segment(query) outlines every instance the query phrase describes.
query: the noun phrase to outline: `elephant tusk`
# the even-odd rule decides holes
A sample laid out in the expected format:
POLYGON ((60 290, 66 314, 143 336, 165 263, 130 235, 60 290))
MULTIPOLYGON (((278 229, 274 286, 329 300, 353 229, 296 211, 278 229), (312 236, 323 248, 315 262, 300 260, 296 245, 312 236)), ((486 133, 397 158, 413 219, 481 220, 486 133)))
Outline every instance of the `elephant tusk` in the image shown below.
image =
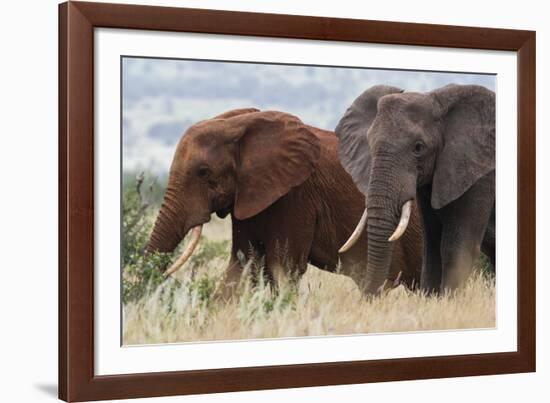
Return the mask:
POLYGON ((163 274, 165 278, 169 276, 178 270, 189 258, 192 254, 198 243, 201 235, 202 229, 202 225, 198 225, 191 229, 191 238, 189 243, 181 255, 171 267, 166 270, 163 274))
POLYGON ((360 219, 360 220, 355 229, 349 238, 343 246, 339 249, 339 253, 341 253, 345 252, 351 248, 357 241, 361 235, 365 227, 367 220, 367 210, 365 207, 365 209, 360 219))
POLYGON ((411 213, 412 203, 411 199, 404 204, 402 208, 401 217, 398 225, 394 232, 388 240, 390 242, 398 240, 403 234, 407 228, 411 213))

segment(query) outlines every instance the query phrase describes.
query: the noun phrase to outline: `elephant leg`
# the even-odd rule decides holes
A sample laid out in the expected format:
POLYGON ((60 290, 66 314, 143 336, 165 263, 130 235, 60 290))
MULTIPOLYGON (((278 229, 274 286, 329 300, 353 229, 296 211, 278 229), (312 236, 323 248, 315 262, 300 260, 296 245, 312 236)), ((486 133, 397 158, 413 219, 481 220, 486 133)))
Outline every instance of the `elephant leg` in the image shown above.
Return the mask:
POLYGON ((365 259, 350 257, 344 253, 340 259, 340 265, 338 273, 346 276, 351 278, 355 283, 361 292, 363 293, 366 288, 365 276, 366 270, 366 264, 365 259))
POLYGON ((243 268, 238 259, 232 257, 227 267, 224 272, 220 287, 216 294, 224 300, 228 300, 232 298, 235 294, 242 276, 243 268))
POLYGON ((431 206, 430 195, 431 192, 426 192, 419 190, 417 197, 418 204, 422 215, 424 234, 424 246, 420 285, 422 290, 429 292, 440 291, 442 273, 442 265, 440 252, 441 234, 441 224, 439 220, 431 206))
POLYGON ((454 222, 444 226, 442 238, 441 252, 443 264, 442 279, 441 286, 442 290, 454 290, 463 284, 471 274, 473 266, 480 253, 481 236, 473 237, 462 231, 460 225, 454 222))
POLYGON ((488 242, 484 240, 481 246, 481 251, 486 255, 489 260, 491 264, 490 270, 491 269, 493 273, 494 272, 496 271, 495 252, 495 244, 493 243, 488 242))
POLYGON ((494 173, 484 177, 474 184, 466 193, 443 209, 441 218, 443 223, 441 246, 441 254, 443 262, 442 283, 442 288, 452 290, 462 285, 470 274, 475 263, 479 256, 482 242, 485 236, 494 205, 494 173))
POLYGON ((307 270, 307 254, 302 251, 292 251, 286 250, 282 256, 280 253, 280 247, 276 246, 275 247, 266 249, 266 270, 269 279, 275 288, 283 287, 292 283, 296 283, 307 270))
POLYGON ((491 264, 491 268, 494 273, 496 270, 496 259, 495 255, 496 247, 495 221, 495 208, 493 208, 489 222, 481 247, 482 252, 489 258, 491 264))
POLYGON ((394 287, 402 284, 411 289, 419 286, 418 282, 420 278, 419 273, 422 264, 419 258, 415 259, 415 256, 408 255, 406 249, 403 244, 404 239, 399 242, 394 249, 388 279, 387 287, 394 287), (419 262, 415 264, 415 260, 419 262))
POLYGON ((368 245, 367 244, 367 235, 365 230, 360 236, 357 242, 349 250, 338 255, 340 265, 339 266, 337 272, 339 274, 344 275, 352 279, 363 294, 366 289, 366 277, 368 245))
MULTIPOLYGON (((251 257, 249 254, 252 248, 256 254, 263 255, 264 251, 259 242, 254 241, 252 236, 245 225, 241 222, 237 222, 233 219, 232 228, 233 235, 230 260, 224 272, 218 294, 226 300, 230 299, 235 293, 241 280, 246 264, 251 257)), ((257 281, 256 277, 257 273, 250 273, 253 281, 257 281)))
POLYGON ((291 232, 279 235, 275 234, 271 235, 265 244, 266 268, 269 278, 275 288, 297 282, 306 271, 309 256, 313 239, 313 226, 306 226, 291 232))
MULTIPOLYGON (((393 280, 393 285, 403 284, 412 289, 419 288, 420 283, 423 259, 421 251, 423 247, 423 228, 420 222, 422 218, 413 214, 410 219, 409 224, 405 233, 395 246, 390 269, 390 280, 393 280)), ((414 209, 418 211, 416 204, 414 209)))

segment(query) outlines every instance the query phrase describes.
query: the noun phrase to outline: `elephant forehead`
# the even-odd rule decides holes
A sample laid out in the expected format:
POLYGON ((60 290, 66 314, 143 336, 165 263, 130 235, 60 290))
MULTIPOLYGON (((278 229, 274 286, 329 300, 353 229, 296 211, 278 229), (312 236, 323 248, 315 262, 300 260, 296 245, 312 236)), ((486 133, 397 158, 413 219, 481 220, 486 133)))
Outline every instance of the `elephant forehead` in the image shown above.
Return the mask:
POLYGON ((424 132, 434 121, 434 108, 433 101, 423 94, 403 94, 391 95, 384 97, 379 103, 379 110, 371 128, 372 135, 376 138, 382 131, 384 136, 389 136, 396 135, 401 136, 403 131, 411 134, 424 132))
POLYGON ((176 147, 175 156, 176 157, 181 160, 187 160, 193 157, 203 158, 206 157, 205 153, 209 153, 211 149, 219 148, 222 143, 221 136, 219 133, 200 130, 189 129, 180 139, 176 147))
POLYGON ((380 114, 390 114, 400 118, 408 117, 413 119, 424 116, 431 116, 434 108, 433 99, 425 94, 415 93, 402 93, 400 94, 393 94, 387 95, 381 98, 378 103, 378 110, 380 114))
POLYGON ((373 151, 383 149, 387 151, 392 150, 396 151, 412 141, 420 138, 424 139, 425 135, 428 132, 422 122, 410 118, 406 115, 398 117, 396 114, 379 114, 373 123, 367 134, 369 145, 373 151))

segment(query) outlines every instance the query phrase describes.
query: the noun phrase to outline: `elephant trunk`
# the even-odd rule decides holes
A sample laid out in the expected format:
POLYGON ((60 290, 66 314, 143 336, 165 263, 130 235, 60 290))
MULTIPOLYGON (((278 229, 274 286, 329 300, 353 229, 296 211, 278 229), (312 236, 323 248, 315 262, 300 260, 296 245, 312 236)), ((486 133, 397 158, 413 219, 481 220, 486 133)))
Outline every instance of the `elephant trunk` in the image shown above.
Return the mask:
POLYGON ((145 249, 145 253, 152 253, 156 252, 169 253, 173 252, 185 235, 186 230, 184 227, 185 219, 182 213, 184 211, 183 207, 176 197, 173 189, 168 187, 164 196, 164 199, 155 222, 153 230, 145 249))
POLYGON ((394 223, 382 214, 378 216, 374 213, 375 209, 368 208, 369 212, 367 227, 368 251, 367 268, 365 280, 364 291, 368 294, 376 294, 385 281, 388 277, 390 269, 393 244, 388 239, 395 227, 394 223))
MULTIPOLYGON (((145 253, 152 253, 156 252, 171 253, 188 233, 191 232, 191 238, 187 246, 180 256, 164 273, 165 277, 169 276, 178 270, 190 258, 200 239, 202 228, 202 224, 189 229, 185 216, 185 207, 181 201, 181 197, 176 196, 177 194, 169 182, 169 187, 167 188, 161 208, 158 215, 151 235, 148 243, 145 249, 145 253)), ((166 269, 162 266, 161 270, 166 269)))
POLYGON ((404 231, 405 225, 398 225, 398 220, 401 215, 400 196, 400 189, 399 184, 391 166, 391 161, 386 161, 382 159, 373 161, 373 166, 366 206, 368 214, 367 225, 368 252, 367 265, 364 288, 364 292, 368 294, 377 294, 389 275, 393 249, 393 243, 404 231))

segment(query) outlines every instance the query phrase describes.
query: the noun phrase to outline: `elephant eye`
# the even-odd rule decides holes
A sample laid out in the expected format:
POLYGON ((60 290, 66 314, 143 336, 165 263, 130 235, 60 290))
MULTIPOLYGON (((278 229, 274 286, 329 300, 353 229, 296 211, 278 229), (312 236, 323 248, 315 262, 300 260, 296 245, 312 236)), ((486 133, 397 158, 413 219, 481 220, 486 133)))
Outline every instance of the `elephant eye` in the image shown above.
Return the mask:
POLYGON ((417 141, 414 146, 413 153, 417 156, 418 156, 423 152, 425 148, 425 144, 421 141, 417 141))
POLYGON ((209 176, 210 172, 209 168, 202 166, 203 167, 199 167, 197 171, 197 176, 200 178, 206 178, 209 176))

